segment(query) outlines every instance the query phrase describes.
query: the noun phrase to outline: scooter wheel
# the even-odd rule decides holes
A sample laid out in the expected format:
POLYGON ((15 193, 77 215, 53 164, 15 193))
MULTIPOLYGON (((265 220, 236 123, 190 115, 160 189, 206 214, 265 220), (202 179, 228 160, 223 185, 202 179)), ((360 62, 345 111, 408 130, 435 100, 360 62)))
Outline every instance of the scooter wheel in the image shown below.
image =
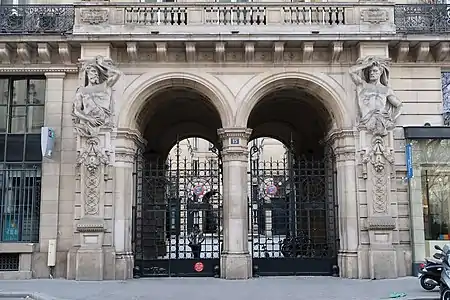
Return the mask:
POLYGON ((425 280, 429 278, 427 277, 422 277, 420 280, 421 287, 426 290, 429 291, 433 290, 436 286, 437 285, 426 283, 425 280))
POLYGON ((446 287, 441 291, 440 300, 450 300, 450 291, 448 287, 446 287))

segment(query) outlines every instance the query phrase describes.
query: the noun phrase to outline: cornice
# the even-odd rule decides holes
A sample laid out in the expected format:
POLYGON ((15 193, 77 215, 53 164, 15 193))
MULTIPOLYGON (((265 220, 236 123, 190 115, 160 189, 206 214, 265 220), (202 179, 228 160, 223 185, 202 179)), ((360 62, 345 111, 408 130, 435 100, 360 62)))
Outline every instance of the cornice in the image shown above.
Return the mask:
POLYGON ((78 67, 74 66, 49 67, 37 66, 36 67, 32 66, 20 66, 17 65, 13 66, 0 66, 0 73, 15 74, 19 73, 21 74, 25 73, 29 74, 33 74, 60 73, 70 73, 75 74, 79 71, 78 67))

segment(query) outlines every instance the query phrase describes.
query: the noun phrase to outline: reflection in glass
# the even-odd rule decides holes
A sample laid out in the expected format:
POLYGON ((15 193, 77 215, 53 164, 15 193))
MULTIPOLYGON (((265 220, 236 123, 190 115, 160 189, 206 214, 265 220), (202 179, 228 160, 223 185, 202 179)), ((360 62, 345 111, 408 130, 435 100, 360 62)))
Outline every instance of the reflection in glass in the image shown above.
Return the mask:
POLYGON ((13 86, 12 105, 25 105, 27 102, 27 80, 25 79, 23 80, 15 80, 13 84, 13 86))
POLYGON ((8 103, 9 93, 8 84, 9 86, 9 81, 6 79, 0 79, 0 105, 7 105, 8 103))
POLYGON ((414 177, 410 182, 410 186, 412 194, 412 201, 418 200, 418 202, 413 202, 422 206, 423 218, 423 224, 426 240, 449 240, 449 229, 450 211, 449 207, 450 203, 450 140, 427 139, 425 140, 415 140, 411 142, 413 149, 413 161, 414 177))

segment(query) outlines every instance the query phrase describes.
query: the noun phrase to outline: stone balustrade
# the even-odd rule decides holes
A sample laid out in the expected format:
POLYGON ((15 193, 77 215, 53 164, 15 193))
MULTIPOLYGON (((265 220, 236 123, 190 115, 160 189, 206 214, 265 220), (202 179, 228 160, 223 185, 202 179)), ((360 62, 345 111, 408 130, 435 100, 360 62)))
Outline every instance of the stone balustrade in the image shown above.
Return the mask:
POLYGON ((75 4, 75 19, 74 34, 86 34, 94 32, 101 34, 115 34, 119 35, 128 34, 206 34, 210 36, 214 34, 309 34, 345 34, 390 33, 395 34, 394 15, 394 5, 390 3, 370 3, 366 4, 356 3, 268 3, 261 2, 241 3, 116 3, 83 2, 75 4))

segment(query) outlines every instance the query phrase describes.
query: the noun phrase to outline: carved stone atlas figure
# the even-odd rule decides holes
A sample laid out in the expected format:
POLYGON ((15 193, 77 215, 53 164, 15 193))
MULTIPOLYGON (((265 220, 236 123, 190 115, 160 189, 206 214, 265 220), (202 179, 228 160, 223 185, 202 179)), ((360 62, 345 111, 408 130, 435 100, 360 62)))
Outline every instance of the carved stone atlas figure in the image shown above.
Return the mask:
POLYGON ((357 88, 357 102, 359 110, 359 120, 358 125, 361 129, 365 129, 375 135, 386 136, 389 130, 392 130, 395 126, 395 122, 401 113, 402 103, 396 96, 389 84, 389 59, 385 58, 381 58, 369 56, 362 59, 358 59, 357 64, 350 69, 350 75, 357 88))
POLYGON ((112 100, 112 86, 116 83, 122 73, 113 65, 112 61, 101 56, 97 56, 93 60, 83 63, 82 71, 85 76, 83 85, 77 89, 73 103, 73 109, 72 113, 74 124, 74 128, 79 135, 88 137, 97 135, 99 131, 100 127, 112 127, 112 116, 114 104, 112 100))

